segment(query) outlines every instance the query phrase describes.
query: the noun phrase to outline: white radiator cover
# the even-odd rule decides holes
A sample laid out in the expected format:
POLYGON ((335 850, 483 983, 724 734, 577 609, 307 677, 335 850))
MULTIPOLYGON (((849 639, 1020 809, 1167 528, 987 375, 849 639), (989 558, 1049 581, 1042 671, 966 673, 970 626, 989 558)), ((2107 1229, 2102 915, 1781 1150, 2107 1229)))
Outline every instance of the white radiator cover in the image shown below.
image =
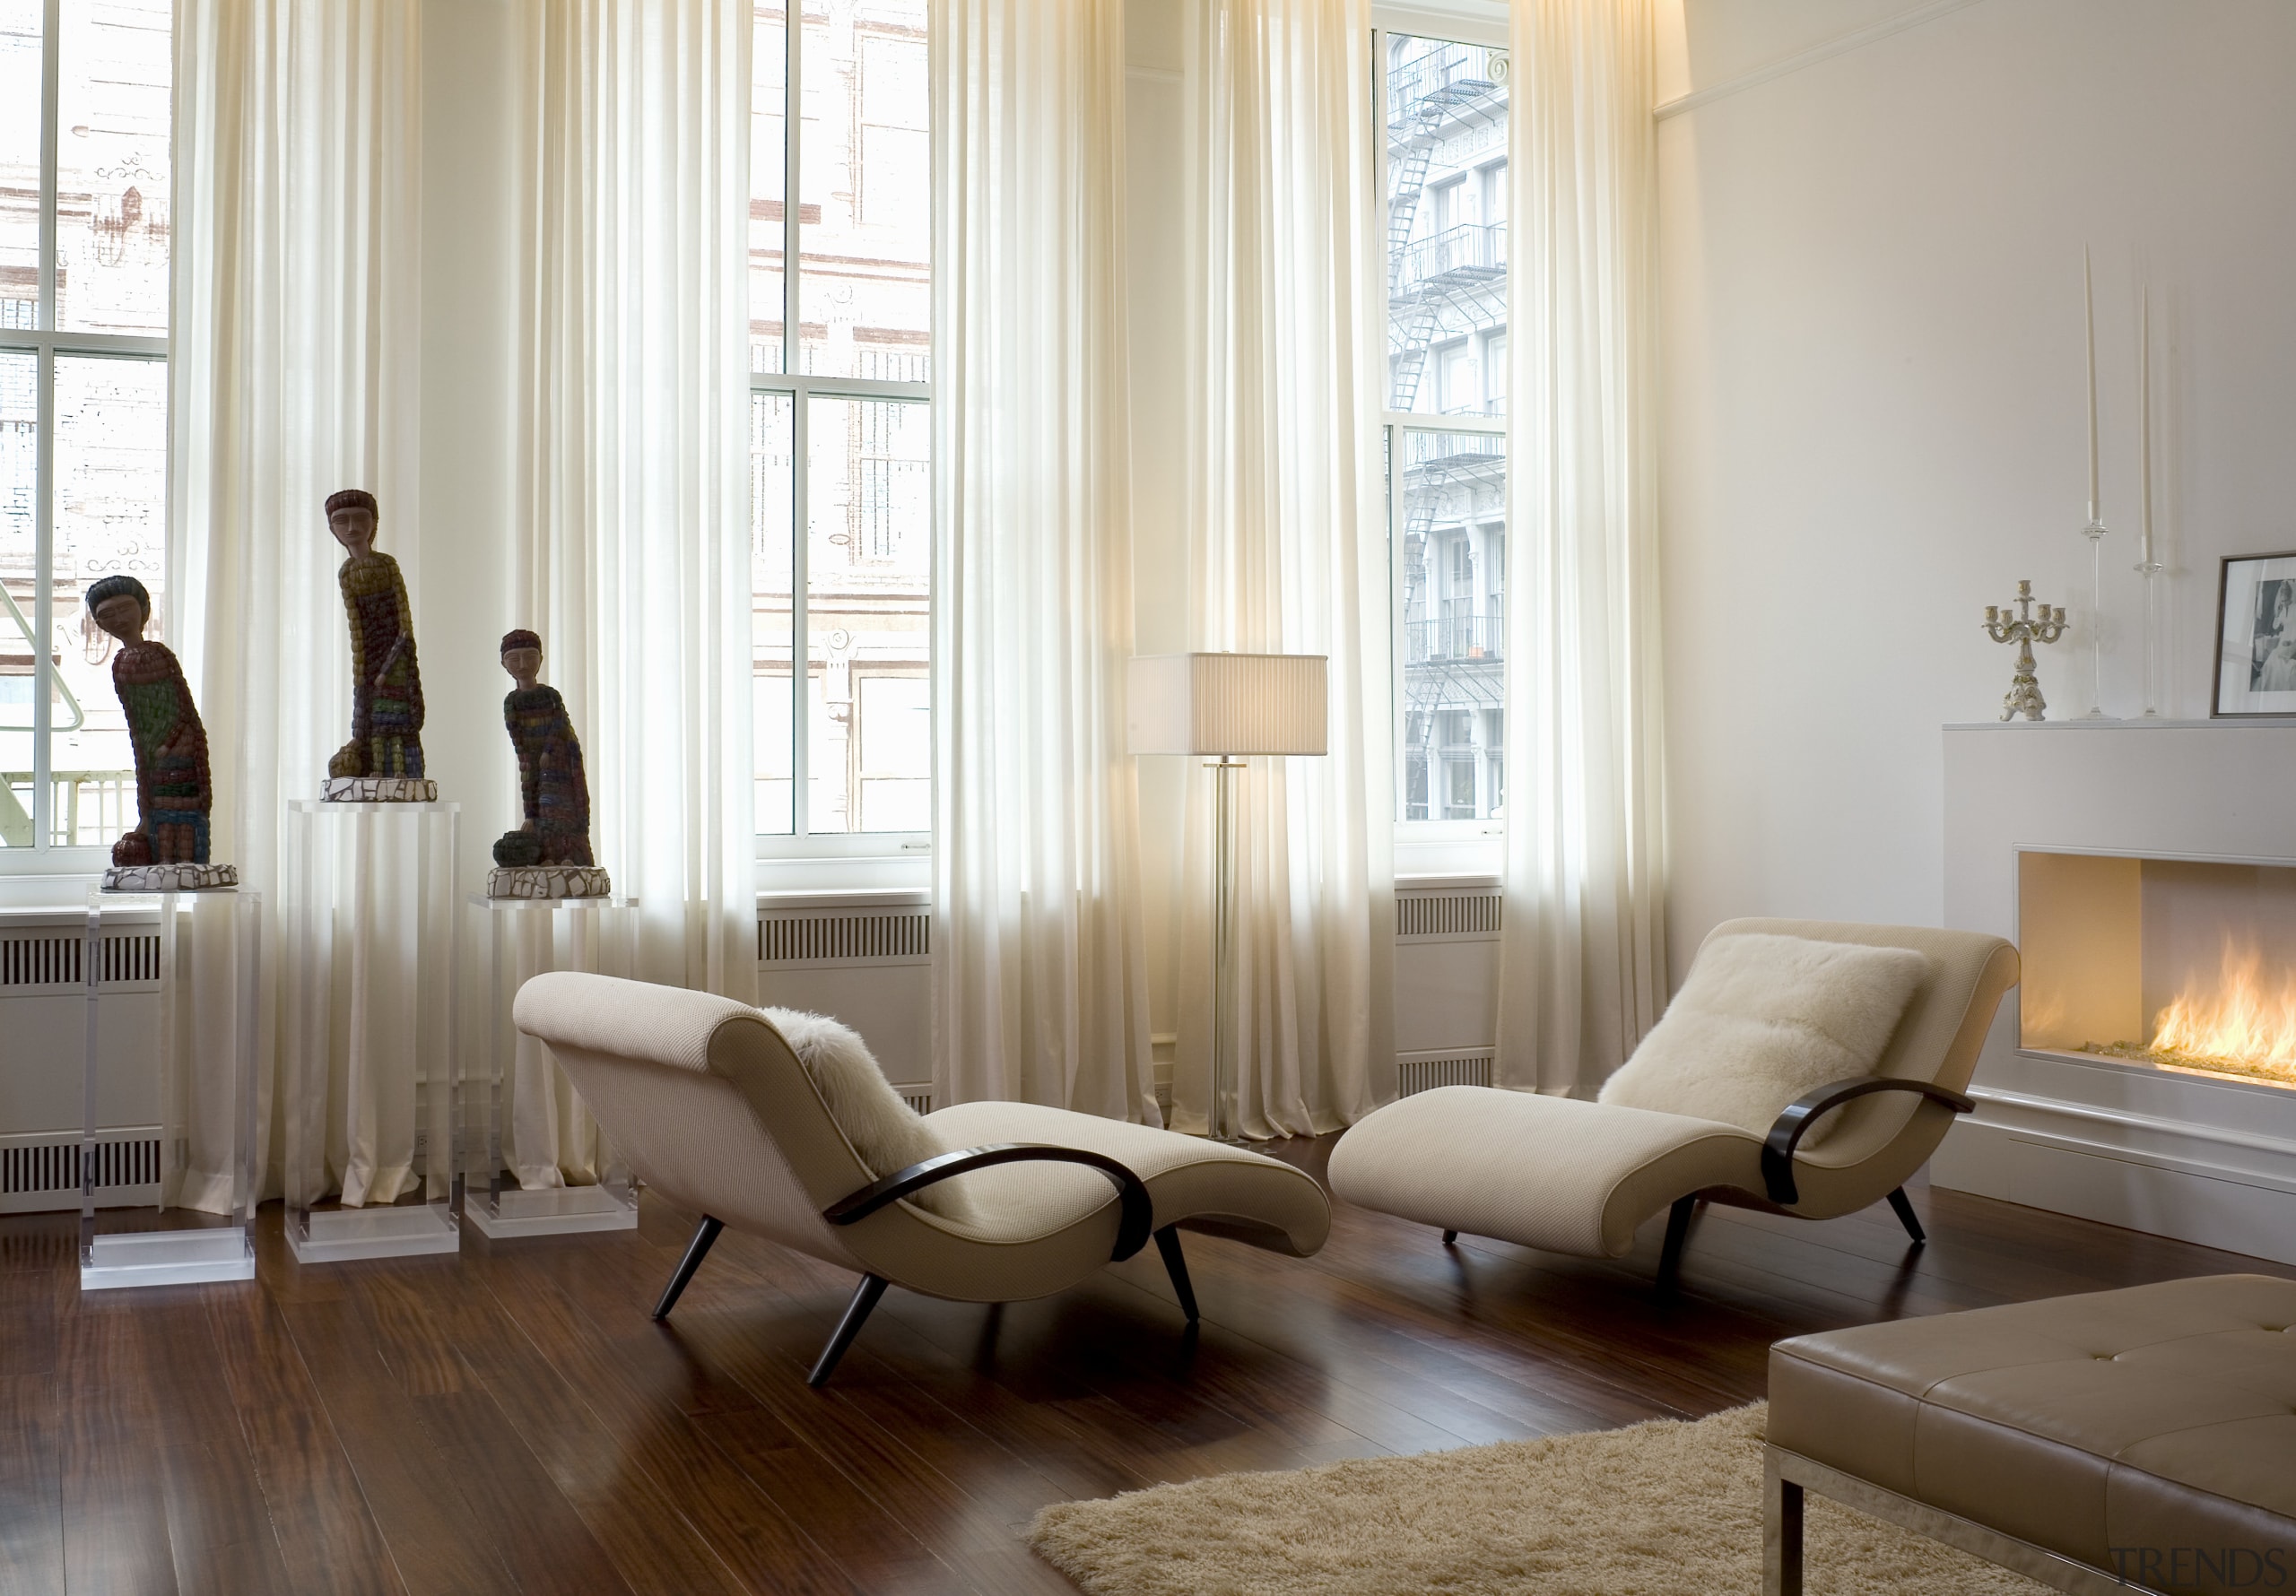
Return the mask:
POLYGON ((760 896, 758 986, 761 1004, 831 1015, 860 1032, 896 1089, 921 1114, 932 1110, 932 1037, 931 903, 929 893, 911 889, 885 889, 845 893, 777 893, 760 896))
POLYGON ((1396 1095, 1401 1097, 1444 1085, 1491 1085, 1496 1039, 1502 890, 1495 876, 1405 877, 1396 884, 1395 967, 1396 1095))
MULTIPOLYGON (((77 1209, 86 1013, 84 915, 69 912, 0 915, 0 1213, 77 1209)), ((109 1207, 158 1201, 158 1086, 155 1059, 159 943, 157 929, 114 924, 103 939, 99 1024, 98 1202, 109 1207)))

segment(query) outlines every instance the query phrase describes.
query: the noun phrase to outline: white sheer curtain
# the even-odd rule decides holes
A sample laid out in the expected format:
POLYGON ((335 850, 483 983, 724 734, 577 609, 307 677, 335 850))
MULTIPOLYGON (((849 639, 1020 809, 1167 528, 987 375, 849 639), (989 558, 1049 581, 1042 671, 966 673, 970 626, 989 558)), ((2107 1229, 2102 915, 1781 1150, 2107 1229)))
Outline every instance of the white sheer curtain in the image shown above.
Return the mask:
MULTIPOLYGON (((546 679, 563 694, 587 754, 596 858, 640 905, 637 977, 755 1001, 756 949, 751 705, 747 344, 748 128, 752 7, 748 0, 520 0, 519 165, 526 187, 518 229, 526 324, 521 330, 516 507, 503 627, 530 626, 543 636, 546 679)), ((529 1184, 590 1172, 596 1132, 539 1052, 521 1049, 513 1091, 512 1166, 529 1184)), ((536 942, 521 960, 547 961, 536 942)))
MULTIPOLYGON (((243 885, 266 892, 272 954, 265 958, 259 1124, 270 1190, 278 1190, 274 1099, 277 992, 285 950, 279 941, 283 800, 314 795, 349 721, 348 646, 335 572, 342 557, 322 515, 326 495, 347 485, 373 490, 382 505, 380 542, 415 586, 419 207, 418 9, 414 0, 178 0, 175 40, 170 625, 208 727, 215 789, 213 857, 239 865, 243 885)), ((339 1064, 326 1132, 357 1196, 386 1201, 399 1190, 413 1153, 413 1044, 339 1064)), ((229 1178, 195 1147, 184 1201, 219 1210, 229 1204, 229 1178)))
POLYGON ((1121 0, 952 0, 937 9, 932 43, 935 125, 936 528, 934 639, 936 760, 935 953, 935 1100, 1013 1098, 1155 1123, 1140 895, 1135 773, 1125 751, 1124 663, 1132 648, 1124 341, 1124 13, 1121 0))
MULTIPOLYGON (((1378 309, 1384 293, 1369 6, 1363 0, 1188 0, 1186 89, 1188 105, 1191 400, 1188 430, 1192 631, 1197 649, 1325 654, 1331 659, 1329 757, 1256 760, 1237 785, 1238 1059, 1241 1124, 1251 1136, 1324 1132, 1352 1122, 1375 1106, 1374 1070, 1392 1069, 1392 783, 1387 558, 1377 421, 1385 364, 1378 309)), ((1191 773, 1180 1040, 1174 1082, 1175 1125, 1198 1131, 1206 1124, 1212 1045, 1211 776, 1191 773)))
POLYGON ((1507 743, 1510 769, 1497 1078, 1501 1085, 1561 1094, 1591 1089, 1633 1049, 1665 1002, 1664 829, 1655 496, 1649 424, 1654 399, 1651 289, 1656 177, 1651 0, 1517 0, 1511 20, 1509 520, 1516 557, 1509 574, 1507 743))

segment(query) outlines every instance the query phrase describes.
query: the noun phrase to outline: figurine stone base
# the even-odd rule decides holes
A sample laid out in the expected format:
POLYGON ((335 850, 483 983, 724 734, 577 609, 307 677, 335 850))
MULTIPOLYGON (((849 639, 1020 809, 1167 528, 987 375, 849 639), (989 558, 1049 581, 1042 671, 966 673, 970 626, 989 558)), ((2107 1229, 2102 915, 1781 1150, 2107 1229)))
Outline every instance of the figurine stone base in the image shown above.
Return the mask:
POLYGON ((321 796, 323 802, 396 802, 426 803, 438 800, 437 782, 418 777, 330 777, 326 781, 321 796))
POLYGON ((609 872, 604 868, 568 865, 544 865, 492 869, 488 876, 488 897, 495 898, 541 900, 606 897, 613 895, 609 872))
POLYGON ((113 866, 103 872, 101 890, 136 893, 211 890, 238 886, 237 867, 226 864, 177 863, 136 866, 113 866))

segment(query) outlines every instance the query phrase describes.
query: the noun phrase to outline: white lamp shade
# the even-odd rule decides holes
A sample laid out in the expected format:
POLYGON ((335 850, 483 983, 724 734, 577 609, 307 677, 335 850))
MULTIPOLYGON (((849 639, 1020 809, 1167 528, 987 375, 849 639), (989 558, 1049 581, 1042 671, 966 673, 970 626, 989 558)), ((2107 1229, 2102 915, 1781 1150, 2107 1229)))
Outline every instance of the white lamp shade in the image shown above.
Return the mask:
POLYGON ((1327 753, 1327 659, 1319 655, 1218 653, 1135 656, 1129 662, 1127 746, 1132 754, 1252 755, 1322 755, 1327 753))

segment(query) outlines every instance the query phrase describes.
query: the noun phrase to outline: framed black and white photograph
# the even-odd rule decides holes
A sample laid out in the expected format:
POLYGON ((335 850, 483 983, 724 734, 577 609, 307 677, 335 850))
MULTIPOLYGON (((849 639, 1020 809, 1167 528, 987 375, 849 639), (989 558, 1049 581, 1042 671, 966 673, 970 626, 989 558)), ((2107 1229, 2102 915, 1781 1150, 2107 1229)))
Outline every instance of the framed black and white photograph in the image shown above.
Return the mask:
POLYGON ((2296 716, 2296 551, 2224 558, 2220 582, 2219 642, 2213 716, 2296 716))

